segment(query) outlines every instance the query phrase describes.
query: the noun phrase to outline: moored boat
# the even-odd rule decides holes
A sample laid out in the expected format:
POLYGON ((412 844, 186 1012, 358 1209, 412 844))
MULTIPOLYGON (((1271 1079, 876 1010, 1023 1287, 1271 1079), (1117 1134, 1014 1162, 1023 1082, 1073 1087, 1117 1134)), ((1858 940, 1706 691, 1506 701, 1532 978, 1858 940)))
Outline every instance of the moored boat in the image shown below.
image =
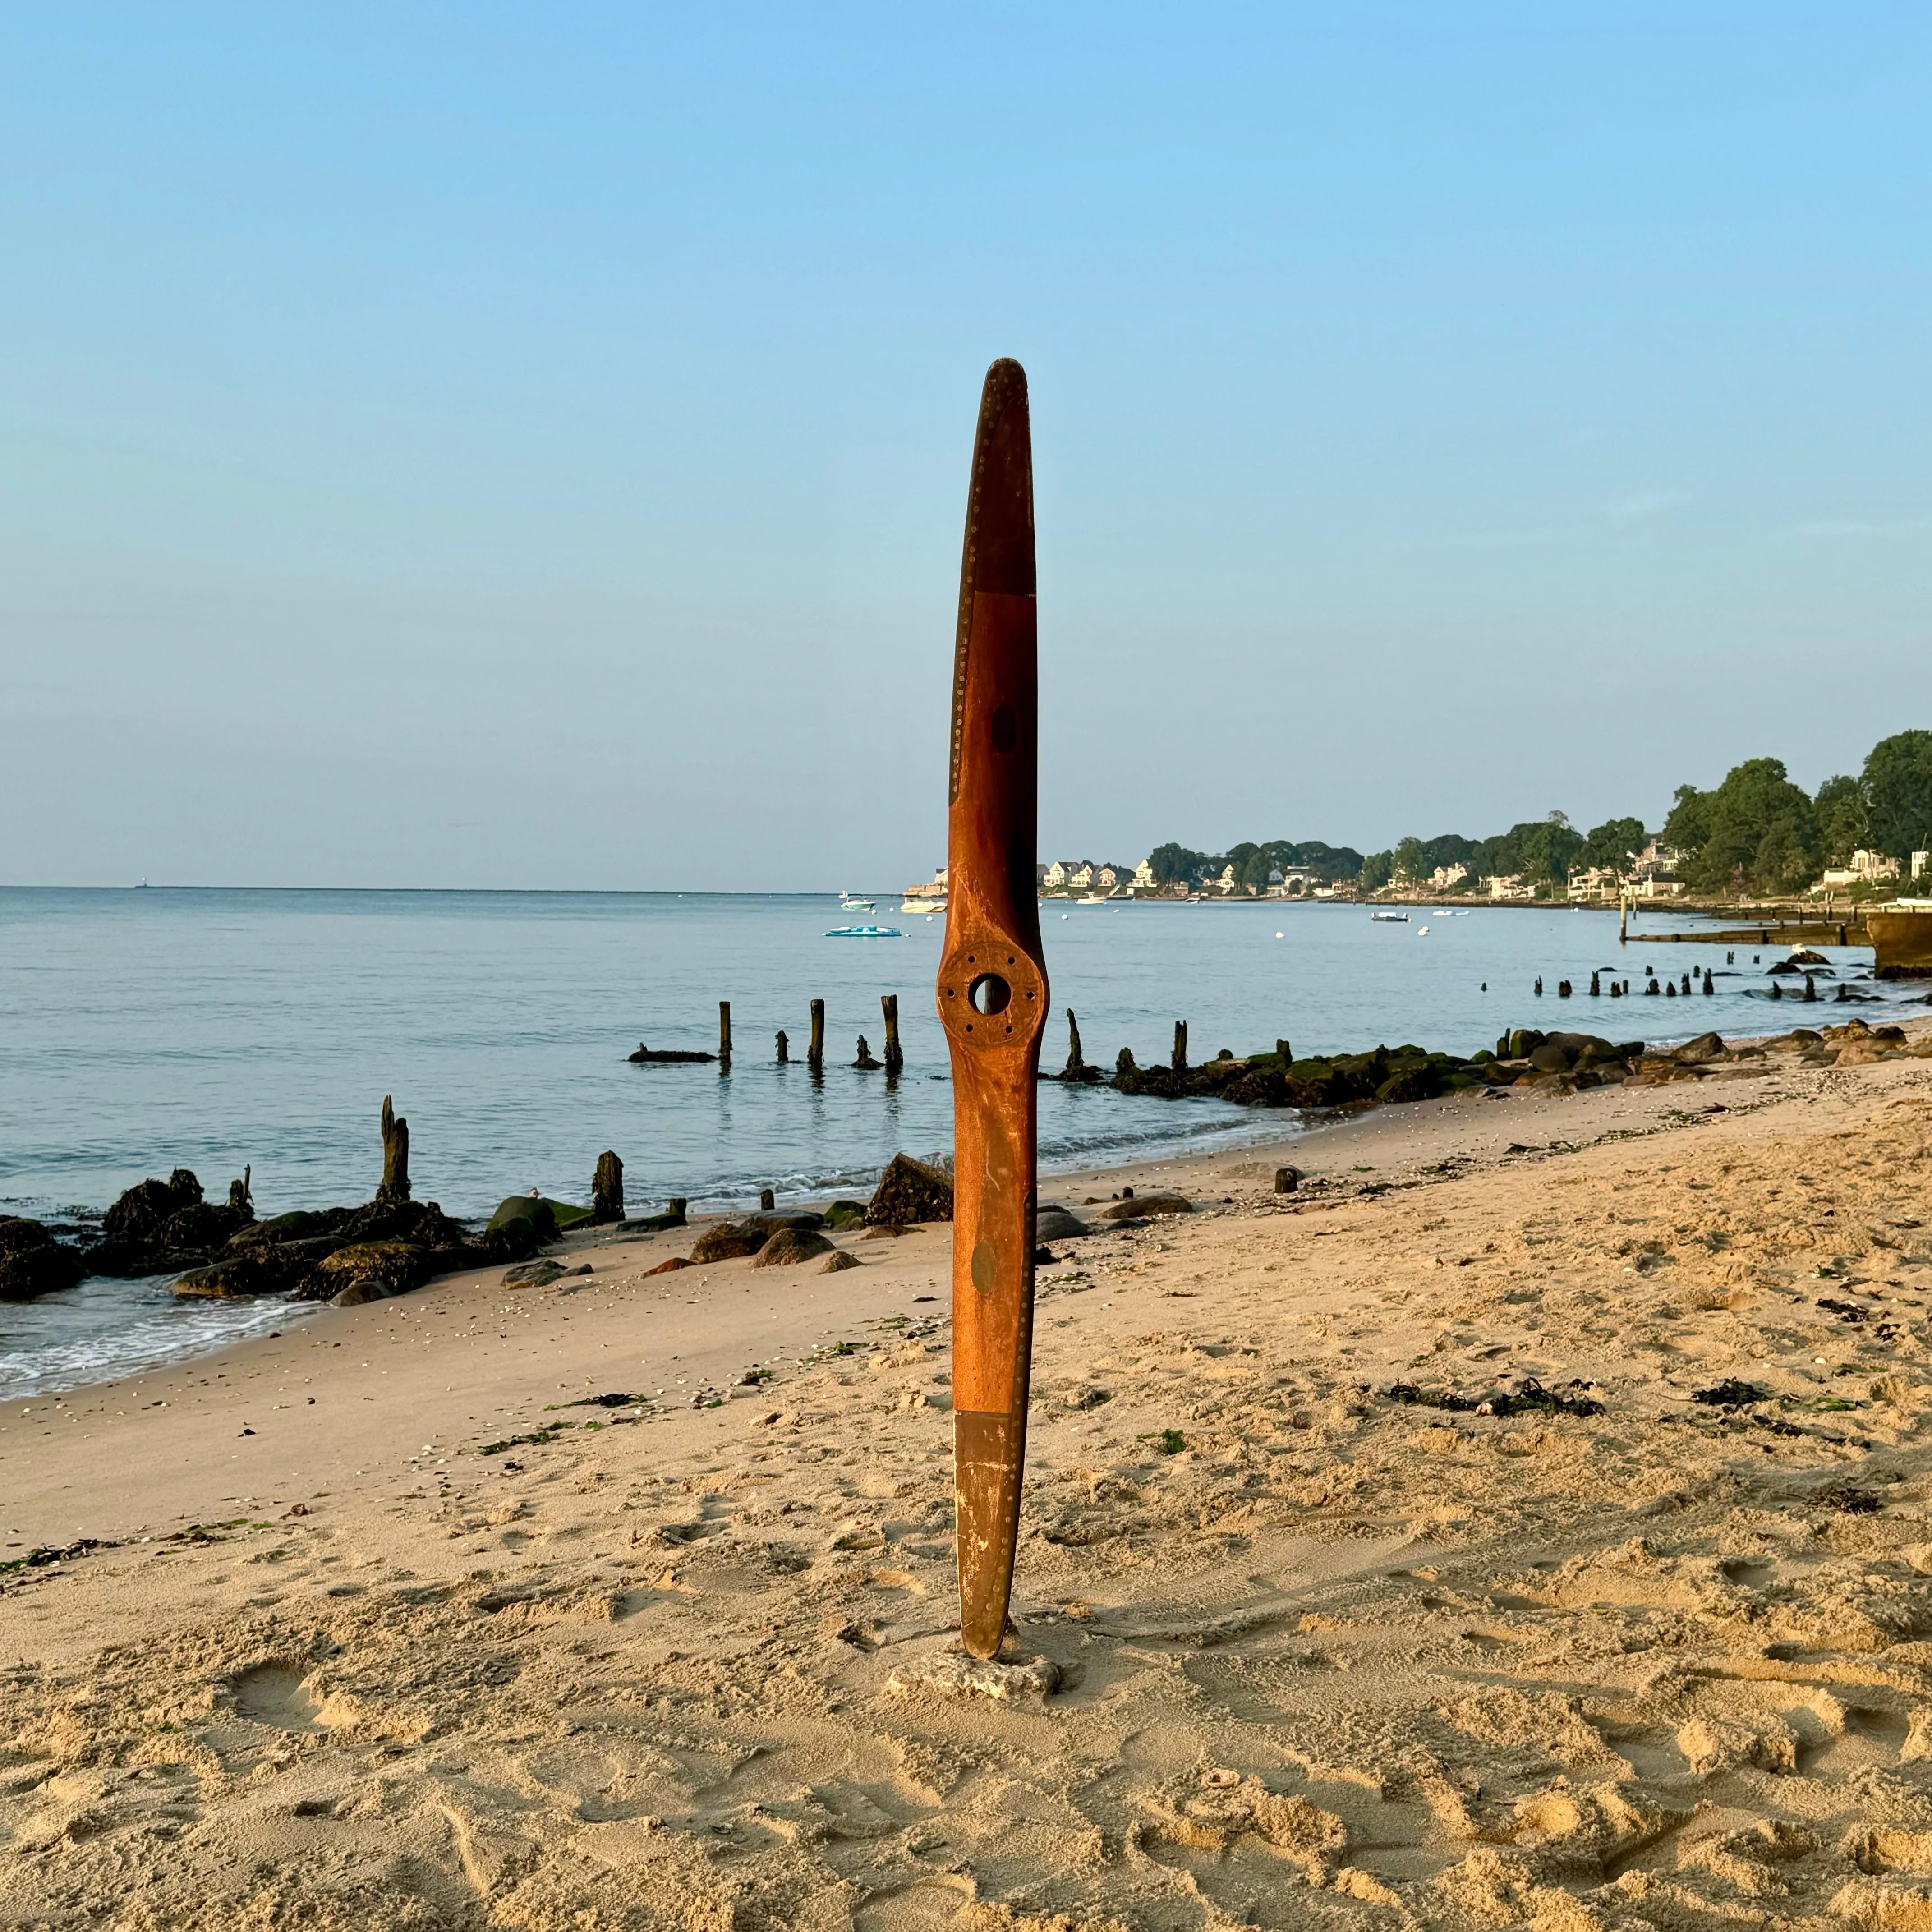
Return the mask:
POLYGON ((898 928, 871 925, 860 925, 830 929, 824 935, 829 938, 895 938, 904 936, 898 928))

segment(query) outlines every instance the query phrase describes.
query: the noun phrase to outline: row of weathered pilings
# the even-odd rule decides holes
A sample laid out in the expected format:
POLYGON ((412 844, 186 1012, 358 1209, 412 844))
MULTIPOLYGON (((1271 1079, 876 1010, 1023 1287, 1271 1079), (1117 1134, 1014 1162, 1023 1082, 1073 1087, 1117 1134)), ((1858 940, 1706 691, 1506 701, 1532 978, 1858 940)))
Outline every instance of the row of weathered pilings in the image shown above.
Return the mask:
MULTIPOLYGON (((643 1042, 628 1058, 632 1064, 716 1064, 722 1075, 730 1073, 734 1058, 730 1002, 719 1001, 718 1042, 716 1053, 682 1049, 652 1049, 643 1042)), ((874 1058, 866 1036, 858 1036, 854 1067, 859 1071, 884 1071, 891 1080, 904 1071, 904 1058, 900 1037, 898 997, 896 993, 880 995, 884 1045, 884 1060, 874 1058)), ((1076 1084, 1096 1082, 1106 1076, 1084 1061, 1076 1016, 1070 1007, 1065 1011, 1069 1030, 1069 1054, 1060 1078, 1076 1084)), ((825 1001, 815 998, 809 1002, 809 1042, 806 1064, 814 1076, 822 1074, 824 1068, 825 1001)), ((1178 1072, 1188 1070, 1188 1022, 1175 1021, 1169 1067, 1178 1072)), ((782 1028, 776 1033, 776 1064, 791 1064, 789 1034, 782 1028)), ((1285 1065, 1292 1058, 1288 1040, 1278 1038, 1275 1046, 1285 1065)), ((1131 1064, 1131 1051, 1123 1049, 1123 1063, 1131 1064)))
MULTIPOLYGON (((734 1041, 730 1001, 718 1002, 718 1042, 716 1053, 680 1049, 651 1049, 644 1042, 628 1058, 632 1064, 718 1064, 722 1074, 729 1074, 734 1060, 734 1041)), ((881 996, 885 1058, 882 1061, 873 1058, 868 1038, 859 1035, 854 1066, 862 1070, 882 1070, 895 1078, 903 1070, 904 1056, 900 1040, 898 995, 888 993, 881 996)), ((814 998, 809 1002, 809 1031, 806 1064, 814 1075, 821 1074, 825 1064, 825 1001, 814 998)), ((790 1064, 789 1035, 782 1028, 775 1036, 776 1063, 780 1065, 790 1064)))

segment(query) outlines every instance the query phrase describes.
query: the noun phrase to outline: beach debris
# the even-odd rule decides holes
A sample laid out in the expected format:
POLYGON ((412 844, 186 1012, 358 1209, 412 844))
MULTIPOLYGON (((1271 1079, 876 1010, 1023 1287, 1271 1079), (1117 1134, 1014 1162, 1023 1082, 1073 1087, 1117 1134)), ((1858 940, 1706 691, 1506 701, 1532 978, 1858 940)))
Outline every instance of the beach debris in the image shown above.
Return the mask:
POLYGON ((480 1456, 493 1456, 504 1454, 514 1448, 547 1445, 554 1441, 557 1432, 573 1425, 566 1423, 560 1423, 530 1432, 518 1434, 479 1447, 476 1452, 480 1456))
POLYGON ((1303 1176, 1300 1169, 1291 1166, 1278 1168, 1275 1172, 1274 1178, 1274 1192, 1278 1195, 1298 1192, 1303 1176))
POLYGON ((1741 1378, 1730 1378, 1705 1389, 1694 1392, 1691 1400, 1699 1404, 1729 1410, 1750 1406, 1771 1400, 1771 1393, 1741 1378))
POLYGON ((395 1114, 390 1095, 383 1096, 380 1120, 383 1154, 382 1179, 374 1198, 376 1205, 394 1208, 410 1200, 411 1186, 408 1171, 409 1132, 407 1120, 395 1114))
POLYGON ((28 1217, 0 1216, 0 1301, 26 1301, 45 1293, 74 1287, 88 1271, 76 1253, 57 1241, 41 1222, 28 1217))
POLYGON ((648 1399, 643 1394, 614 1391, 578 1399, 565 1403, 545 1405, 546 1412, 584 1407, 592 1407, 610 1409, 645 1405, 648 1399))
POLYGON ((622 1222, 625 1218, 623 1165, 616 1152, 608 1149, 598 1156, 594 1169, 591 1189, 591 1221, 599 1225, 622 1222))
POLYGON ((835 1250, 827 1258, 818 1272, 828 1274, 859 1268, 862 1264, 857 1257, 847 1252, 835 1250))
POLYGON ((646 1276, 657 1276, 693 1267, 697 1264, 692 1260, 685 1257, 673 1256, 644 1272, 646 1276))
POLYGON ((1834 1316, 1840 1322, 1849 1325, 1861 1325, 1870 1319, 1871 1310, 1832 1298, 1820 1298, 1814 1303, 1816 1307, 1834 1316))
MULTIPOLYGON (((66 1546, 36 1545, 22 1556, 0 1562, 0 1577, 19 1576, 22 1572, 55 1570, 64 1564, 88 1556, 98 1551, 118 1547, 118 1543, 109 1540, 83 1537, 66 1546)), ((4 1593, 4 1586, 0 1584, 0 1593, 4 1593)))
MULTIPOLYGON (((1039 1050, 1050 1000, 1035 890, 1038 772, 1037 641, 1030 434, 1025 374, 1018 362, 1000 359, 985 377, 970 474, 955 657, 949 795, 948 917, 935 995, 948 1042, 955 1096, 956 1176, 945 1186, 946 1216, 961 1222, 952 1245, 953 1388, 957 1568, 962 1646, 973 1660, 995 1658, 1006 1627, 1018 1538, 1030 1361, 1039 1050)), ((868 1218, 910 1219, 891 1197, 890 1169, 868 1218)))
POLYGON ((886 1168, 865 1212, 869 1226, 900 1226, 924 1222, 950 1221, 954 1218, 954 1179, 935 1166, 902 1153, 895 1155, 886 1168))
POLYGON ((898 995, 895 993, 880 995, 884 1028, 884 1062, 888 1077, 896 1077, 903 1070, 904 1056, 900 1042, 898 995))
POLYGON ((1883 1507, 1882 1499, 1876 1492, 1842 1479, 1821 1491, 1814 1500, 1821 1505, 1850 1515, 1868 1515, 1878 1513, 1883 1507))
POLYGON ((781 1227, 770 1237, 757 1255, 753 1265, 760 1268, 795 1265, 832 1252, 832 1244, 814 1229, 795 1225, 781 1227))

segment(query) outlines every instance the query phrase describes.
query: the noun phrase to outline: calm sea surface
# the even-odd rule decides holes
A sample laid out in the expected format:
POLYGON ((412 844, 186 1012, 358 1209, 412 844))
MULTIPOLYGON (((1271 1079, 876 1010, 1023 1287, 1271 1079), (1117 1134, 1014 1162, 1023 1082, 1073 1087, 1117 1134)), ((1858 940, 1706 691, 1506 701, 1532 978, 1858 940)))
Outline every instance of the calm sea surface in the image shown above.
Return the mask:
MULTIPOLYGON (((952 1092, 932 991, 944 920, 896 913, 899 896, 878 893, 877 914, 842 914, 832 896, 599 895, 150 890, 0 890, 0 1212, 50 1216, 101 1207, 141 1178, 189 1166, 217 1199, 248 1165, 260 1214, 367 1199, 380 1175, 378 1112, 386 1093, 410 1121, 415 1192, 461 1217, 485 1215, 513 1191, 584 1200, 597 1153, 619 1152, 634 1213, 680 1193, 706 1207, 745 1204, 759 1189, 862 1191, 890 1155, 950 1146, 952 1092), (634 1046, 714 1048, 719 999, 732 1001, 736 1055, 728 1078, 712 1066, 628 1066, 634 1046), (881 1048, 880 994, 900 995, 907 1072, 896 1086, 850 1066, 858 1034, 881 1048), (827 1001, 828 1067, 817 1084, 802 1064, 812 997, 827 1001), (864 919, 901 929, 896 940, 830 940, 826 929, 864 919), (775 1065, 773 1034, 789 1033, 794 1064, 775 1065)), ((1556 908, 1413 913, 1408 926, 1372 923, 1366 908, 1310 904, 1048 905, 1042 916, 1056 1012, 1043 1064, 1064 1060, 1064 1008, 1077 1010, 1088 1059, 1108 1066, 1123 1045, 1144 1063, 1166 1058, 1175 1018, 1189 1020, 1192 1058, 1266 1048, 1284 1034, 1304 1054, 1403 1042, 1474 1052, 1508 1024, 1567 1025, 1627 1037, 1766 1031, 1800 1016, 1747 996, 1768 983, 1746 951, 1714 999, 1630 1005, 1532 996, 1535 977, 1587 984, 1590 970, 1723 966, 1723 951, 1676 946, 1618 957, 1615 914, 1556 908)), ((286 1306, 177 1306, 161 1284, 97 1282, 28 1306, 0 1305, 0 1396, 106 1378, 286 1318, 286 1306)), ((1172 1103, 1050 1084, 1041 1090, 1041 1155, 1047 1166, 1279 1136, 1290 1122, 1210 1101, 1172 1103)), ((1834 957, 1844 973, 1869 962, 1858 951, 1834 957)))

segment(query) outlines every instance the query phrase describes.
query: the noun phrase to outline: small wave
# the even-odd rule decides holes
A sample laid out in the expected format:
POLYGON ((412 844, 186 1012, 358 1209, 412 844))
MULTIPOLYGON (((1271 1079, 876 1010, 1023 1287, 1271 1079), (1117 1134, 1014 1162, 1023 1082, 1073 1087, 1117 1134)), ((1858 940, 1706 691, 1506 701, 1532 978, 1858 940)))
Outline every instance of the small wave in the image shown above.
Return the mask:
POLYGON ((93 1276, 75 1288, 0 1311, 0 1400, 61 1392, 130 1376, 202 1356, 305 1318, 311 1310, 275 1298, 233 1302, 181 1303, 168 1292, 164 1276, 133 1281, 93 1276))

